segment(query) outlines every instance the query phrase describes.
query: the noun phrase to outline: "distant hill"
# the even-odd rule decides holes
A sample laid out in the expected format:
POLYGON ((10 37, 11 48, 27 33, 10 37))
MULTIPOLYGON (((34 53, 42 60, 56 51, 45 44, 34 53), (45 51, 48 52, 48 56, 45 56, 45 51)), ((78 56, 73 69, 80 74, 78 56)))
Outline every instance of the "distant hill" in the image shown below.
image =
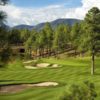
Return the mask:
MULTIPOLYGON (((51 22, 50 23, 53 28, 57 27, 57 25, 62 24, 68 24, 72 26, 74 23, 78 22, 78 23, 82 20, 76 19, 58 19, 56 20, 55 20, 51 22)), ((21 25, 15 26, 12 28, 19 29, 27 29, 31 30, 34 29, 39 30, 43 28, 45 24, 46 23, 41 23, 35 26, 25 25, 21 25)))
POLYGON ((34 28, 34 26, 27 25, 21 24, 23 25, 19 25, 12 27, 15 29, 29 29, 30 30, 34 28))
MULTIPOLYGON (((74 19, 57 19, 57 20, 50 22, 50 23, 53 28, 57 27, 57 25, 62 24, 67 24, 72 26, 74 23, 78 22, 78 23, 82 20, 74 19)), ((33 27, 38 30, 43 28, 45 24, 46 23, 41 23, 35 26, 33 27)))

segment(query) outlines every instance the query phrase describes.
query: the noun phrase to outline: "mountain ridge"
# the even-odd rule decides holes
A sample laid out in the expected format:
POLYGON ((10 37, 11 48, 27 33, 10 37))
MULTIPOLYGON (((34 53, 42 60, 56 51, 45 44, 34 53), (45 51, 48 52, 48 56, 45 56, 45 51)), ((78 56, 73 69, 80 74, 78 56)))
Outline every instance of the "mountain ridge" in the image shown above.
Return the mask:
MULTIPOLYGON (((53 21, 49 22, 53 28, 54 28, 60 24, 67 24, 72 26, 74 23, 78 23, 82 21, 83 20, 78 19, 74 19, 68 18, 67 19, 63 18, 64 19, 57 19, 53 21)), ((44 27, 45 23, 48 23, 46 22, 42 23, 32 26, 33 25, 27 25, 23 24, 12 27, 15 29, 27 29, 32 30, 33 29, 40 30, 44 27)))

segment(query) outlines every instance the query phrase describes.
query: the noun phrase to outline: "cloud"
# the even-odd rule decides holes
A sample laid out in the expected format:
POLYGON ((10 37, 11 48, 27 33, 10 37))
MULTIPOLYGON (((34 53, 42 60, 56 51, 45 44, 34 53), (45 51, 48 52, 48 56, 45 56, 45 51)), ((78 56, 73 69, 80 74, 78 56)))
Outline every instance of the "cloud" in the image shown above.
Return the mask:
POLYGON ((18 7, 14 5, 1 6, 0 9, 6 11, 6 12, 8 15, 8 19, 7 21, 10 26, 14 26, 20 24, 34 25, 42 22, 52 21, 59 18, 72 18, 83 19, 88 10, 95 6, 99 8, 100 8, 100 0, 82 0, 81 3, 82 1, 82 5, 81 7, 73 8, 66 8, 66 6, 64 5, 53 5, 41 8, 24 8, 18 7))
POLYGON ((89 9, 93 8, 91 7, 96 7, 100 8, 100 0, 82 0, 82 6, 74 9, 70 9, 70 11, 66 13, 66 18, 69 18, 67 17, 72 18, 84 19, 85 16, 89 9))

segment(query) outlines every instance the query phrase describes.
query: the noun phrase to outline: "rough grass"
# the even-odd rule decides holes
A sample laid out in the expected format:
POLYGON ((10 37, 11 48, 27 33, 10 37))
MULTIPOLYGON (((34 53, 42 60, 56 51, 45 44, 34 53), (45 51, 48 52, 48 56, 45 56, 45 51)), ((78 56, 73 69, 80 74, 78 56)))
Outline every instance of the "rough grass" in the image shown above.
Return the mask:
POLYGON ((22 63, 18 61, 11 64, 6 68, 4 69, 0 69, 0 84, 8 84, 25 83, 34 83, 46 81, 53 81, 58 82, 65 85, 61 85, 56 87, 40 87, 38 88, 34 87, 30 89, 26 90, 23 91, 18 93, 12 94, 0 94, 0 100, 59 100, 59 98, 63 93, 69 85, 74 83, 76 84, 80 84, 84 81, 88 80, 91 82, 95 83, 97 94, 98 92, 98 98, 97 96, 96 100, 100 100, 100 58, 96 58, 96 66, 95 75, 93 76, 90 75, 90 58, 88 57, 86 58, 73 58, 63 59, 58 59, 58 60, 53 58, 47 59, 43 59, 42 58, 43 62, 48 62, 52 64, 54 63, 62 65, 62 67, 54 68, 56 69, 52 68, 34 69, 30 70, 24 68, 22 63))

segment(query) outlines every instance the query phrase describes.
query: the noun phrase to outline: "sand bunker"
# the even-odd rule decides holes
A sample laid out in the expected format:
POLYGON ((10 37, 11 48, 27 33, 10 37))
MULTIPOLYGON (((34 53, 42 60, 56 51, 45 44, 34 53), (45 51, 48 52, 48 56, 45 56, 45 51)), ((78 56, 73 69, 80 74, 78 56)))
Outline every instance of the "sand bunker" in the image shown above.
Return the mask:
POLYGON ((50 64, 48 63, 39 63, 41 64, 37 64, 36 67, 45 67, 43 68, 50 66, 50 64))
POLYGON ((25 66, 26 69, 32 69, 45 68, 56 68, 60 66, 57 64, 44 63, 40 63, 35 65, 37 67, 29 66, 25 66))
POLYGON ((55 82, 41 82, 43 83, 31 84, 24 84, 14 85, 10 85, 0 86, 0 93, 14 93, 19 92, 26 89, 34 87, 44 87, 53 86, 57 86, 59 84, 55 82))
POLYGON ((33 84, 29 84, 29 86, 36 86, 34 87, 38 86, 37 87, 50 86, 57 86, 59 84, 55 82, 42 82, 44 83, 33 84))
POLYGON ((54 64, 51 66, 55 68, 58 67, 60 66, 57 64, 54 64))

